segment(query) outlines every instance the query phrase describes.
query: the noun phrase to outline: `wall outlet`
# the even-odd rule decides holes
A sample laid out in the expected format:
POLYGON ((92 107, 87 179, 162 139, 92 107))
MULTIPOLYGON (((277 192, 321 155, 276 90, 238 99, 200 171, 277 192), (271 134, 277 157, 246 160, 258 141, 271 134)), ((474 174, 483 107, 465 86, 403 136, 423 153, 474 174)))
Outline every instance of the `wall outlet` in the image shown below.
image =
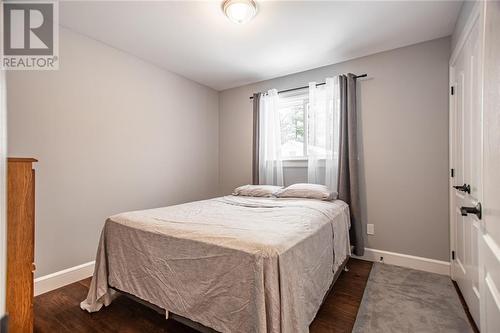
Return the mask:
POLYGON ((367 224, 367 234, 369 235, 373 235, 375 234, 374 225, 375 224, 367 224))

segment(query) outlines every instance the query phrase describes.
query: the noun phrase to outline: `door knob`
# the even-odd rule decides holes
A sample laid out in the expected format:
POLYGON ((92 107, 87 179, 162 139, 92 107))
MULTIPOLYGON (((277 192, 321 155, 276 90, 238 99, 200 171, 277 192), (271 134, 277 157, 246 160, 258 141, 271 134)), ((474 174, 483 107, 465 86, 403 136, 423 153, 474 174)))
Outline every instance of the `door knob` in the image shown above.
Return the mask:
POLYGON ((474 207, 461 207, 460 210, 462 216, 468 216, 468 214, 475 214, 480 220, 482 217, 482 208, 481 203, 479 203, 474 207))
POLYGON ((464 184, 460 186, 452 186, 456 189, 460 191, 465 192, 470 194, 471 193, 471 189, 470 185, 466 184, 464 184))

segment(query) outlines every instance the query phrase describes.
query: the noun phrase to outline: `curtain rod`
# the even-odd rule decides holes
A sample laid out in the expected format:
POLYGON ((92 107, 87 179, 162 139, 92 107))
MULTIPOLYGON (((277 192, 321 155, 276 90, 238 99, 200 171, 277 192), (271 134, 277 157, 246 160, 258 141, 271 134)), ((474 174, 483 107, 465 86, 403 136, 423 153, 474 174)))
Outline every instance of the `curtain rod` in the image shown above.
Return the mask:
MULTIPOLYGON (((284 93, 308 88, 310 86, 304 86, 300 87, 292 88, 280 91, 277 92, 279 93, 284 93)), ((355 79, 367 77, 367 76, 366 72, 365 74, 358 75, 354 77, 355 79)), ((325 84, 327 83, 325 82, 321 83, 316 84, 316 86, 326 85, 325 84)), ((250 96, 250 99, 253 99, 253 96, 250 96)))

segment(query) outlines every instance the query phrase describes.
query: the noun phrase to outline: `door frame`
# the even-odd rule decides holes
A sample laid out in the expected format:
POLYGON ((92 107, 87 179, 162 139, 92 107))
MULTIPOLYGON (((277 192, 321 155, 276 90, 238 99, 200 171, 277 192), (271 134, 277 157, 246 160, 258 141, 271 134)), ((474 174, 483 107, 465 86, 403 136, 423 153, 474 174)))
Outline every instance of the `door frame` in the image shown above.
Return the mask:
POLYGON ((451 90, 454 89, 455 79, 454 63, 450 61, 449 70, 449 88, 448 92, 449 96, 449 154, 448 183, 448 198, 449 212, 450 250, 449 254, 450 266, 450 276, 452 280, 456 280, 454 274, 454 269, 453 262, 454 258, 453 254, 456 250, 455 241, 455 226, 456 222, 455 218, 454 197, 453 187, 454 181, 452 174, 452 170, 455 168, 453 160, 454 156, 454 137, 455 107, 456 105, 455 100, 455 96, 452 95, 451 90))

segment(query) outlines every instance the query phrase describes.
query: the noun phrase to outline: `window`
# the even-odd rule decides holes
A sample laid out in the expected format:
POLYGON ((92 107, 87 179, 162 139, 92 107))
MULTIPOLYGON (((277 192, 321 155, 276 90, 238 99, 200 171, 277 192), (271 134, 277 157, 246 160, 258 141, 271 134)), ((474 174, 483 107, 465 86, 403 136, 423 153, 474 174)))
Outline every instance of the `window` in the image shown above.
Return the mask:
POLYGON ((309 103, 309 98, 307 88, 303 91, 284 94, 280 94, 279 103, 279 109, 281 133, 281 154, 284 159, 303 159, 307 157, 307 135, 306 131, 307 127, 307 111, 309 103))
POLYGON ((307 168, 307 182, 321 184, 325 183, 332 189, 337 188, 337 181, 340 151, 340 122, 341 118, 340 101, 340 77, 326 78, 325 83, 317 84, 311 81, 308 87, 279 94, 277 89, 272 89, 260 97, 258 108, 253 110, 259 112, 258 127, 253 128, 258 130, 258 145, 253 146, 258 149, 255 156, 259 157, 253 161, 258 163, 259 183, 283 185, 283 167, 292 167, 307 168))
MULTIPOLYGON (((334 133, 327 126, 333 122, 336 123, 336 119, 331 120, 334 114, 322 111, 327 109, 326 103, 333 103, 333 100, 327 98, 324 87, 318 87, 315 92, 316 96, 316 112, 311 111, 309 100, 309 90, 305 89, 299 92, 280 94, 279 99, 279 107, 281 134, 281 152, 282 158, 286 160, 301 159, 307 159, 310 154, 320 158, 324 158, 331 149, 331 144, 334 133)), ((334 108, 330 104, 329 109, 334 108)))

